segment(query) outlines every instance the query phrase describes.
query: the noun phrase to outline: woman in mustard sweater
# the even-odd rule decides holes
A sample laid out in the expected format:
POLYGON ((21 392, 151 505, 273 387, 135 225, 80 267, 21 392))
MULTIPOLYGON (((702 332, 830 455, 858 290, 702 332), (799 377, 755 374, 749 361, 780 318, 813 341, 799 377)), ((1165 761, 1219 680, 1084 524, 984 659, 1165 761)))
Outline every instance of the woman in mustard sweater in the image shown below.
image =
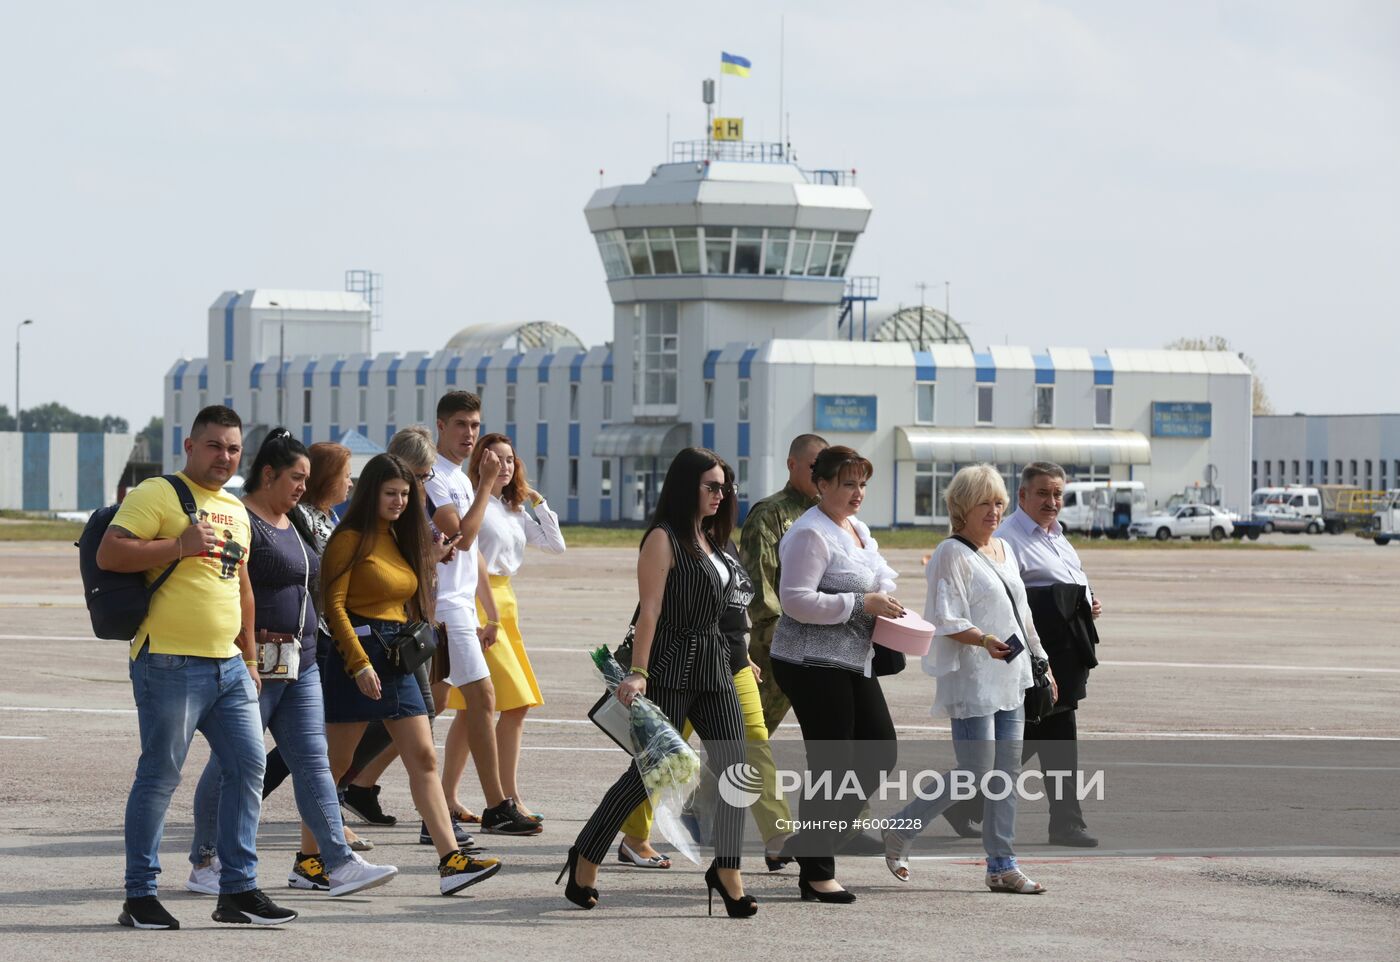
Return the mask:
POLYGON ((410 469, 397 457, 381 453, 364 467, 348 510, 326 546, 322 564, 325 619, 335 642, 324 671, 325 708, 329 761, 336 780, 349 768, 355 748, 370 720, 382 720, 408 772, 413 799, 438 849, 441 894, 449 895, 496 873, 501 865, 494 859, 478 859, 458 847, 437 773, 437 760, 425 703, 415 677, 390 666, 381 639, 389 639, 410 620, 432 620, 433 610, 431 540, 427 528, 422 489, 410 469))

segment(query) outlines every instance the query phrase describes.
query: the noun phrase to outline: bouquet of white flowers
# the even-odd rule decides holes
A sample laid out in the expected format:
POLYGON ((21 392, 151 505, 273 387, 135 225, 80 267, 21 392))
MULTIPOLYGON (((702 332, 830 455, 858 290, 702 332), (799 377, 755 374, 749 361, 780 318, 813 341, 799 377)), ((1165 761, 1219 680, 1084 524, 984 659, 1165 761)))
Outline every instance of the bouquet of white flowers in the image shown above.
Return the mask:
MULTIPOLYGON (((700 782, 703 767, 699 756, 685 741, 658 706, 644 696, 638 696, 630 705, 629 732, 630 749, 648 793, 648 800, 653 809, 655 825, 675 848, 698 865, 700 860, 692 834, 681 825, 680 816, 700 782)), ((590 654, 611 695, 626 674, 608 649, 601 646, 590 654)))

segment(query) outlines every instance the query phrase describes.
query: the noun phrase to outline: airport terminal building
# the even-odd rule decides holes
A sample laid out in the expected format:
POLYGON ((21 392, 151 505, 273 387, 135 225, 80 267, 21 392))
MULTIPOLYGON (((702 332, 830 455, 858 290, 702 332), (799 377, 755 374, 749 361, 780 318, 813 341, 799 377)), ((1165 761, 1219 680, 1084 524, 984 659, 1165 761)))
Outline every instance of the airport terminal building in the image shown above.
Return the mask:
POLYGON ((193 415, 207 402, 229 403, 248 421, 250 447, 272 426, 283 423, 308 442, 347 438, 362 451, 373 450, 402 426, 432 422, 435 400, 446 389, 465 389, 482 395, 485 428, 509 434, 530 477, 569 522, 642 521, 653 504, 671 457, 687 444, 712 447, 736 468, 742 507, 783 485, 790 437, 811 430, 861 451, 876 467, 861 516, 872 526, 944 523, 943 490, 958 466, 983 460, 999 465, 1013 494, 1019 467, 1032 460, 1057 460, 1081 480, 1138 480, 1152 503, 1213 479, 1227 506, 1248 506, 1251 476, 1251 373, 1231 353, 1031 346, 974 347, 954 319, 931 309, 874 310, 878 279, 848 276, 848 266, 871 214, 871 204, 849 172, 801 169, 777 144, 675 144, 672 162, 657 166, 644 183, 600 188, 585 207, 613 305, 613 340, 588 348, 568 329, 545 322, 469 325, 434 350, 374 354, 370 305, 356 293, 258 290, 224 292, 208 311, 208 357, 175 361, 165 380, 166 469, 174 468, 193 415))
POLYGON ((1255 488, 1286 485, 1349 484, 1368 490, 1388 490, 1400 488, 1400 414, 1360 414, 1316 415, 1294 414, 1290 415, 1259 415, 1254 418, 1252 472, 1255 488))

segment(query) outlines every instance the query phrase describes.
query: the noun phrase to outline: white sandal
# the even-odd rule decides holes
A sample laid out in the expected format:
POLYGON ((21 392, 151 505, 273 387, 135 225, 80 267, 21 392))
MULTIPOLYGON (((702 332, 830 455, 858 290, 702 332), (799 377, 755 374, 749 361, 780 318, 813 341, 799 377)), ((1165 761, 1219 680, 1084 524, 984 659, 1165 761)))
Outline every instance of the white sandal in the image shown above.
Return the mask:
POLYGON ((1041 894, 1048 890, 1044 886, 1030 879, 1017 868, 1000 873, 987 873, 986 878, 986 883, 989 889, 995 892, 1003 892, 1013 894, 1041 894))
POLYGON ((645 869, 668 869, 672 868, 669 856, 659 854, 649 857, 643 857, 628 846, 625 841, 621 841, 617 854, 617 861, 622 864, 645 869))
POLYGON ((910 843, 899 839, 891 832, 885 831, 882 835, 886 854, 884 859, 886 867, 896 879, 904 883, 910 882, 909 860, 906 854, 910 843), (888 853, 896 846, 900 853, 894 857, 888 853), (890 845, 892 840, 898 842, 897 846, 890 845))

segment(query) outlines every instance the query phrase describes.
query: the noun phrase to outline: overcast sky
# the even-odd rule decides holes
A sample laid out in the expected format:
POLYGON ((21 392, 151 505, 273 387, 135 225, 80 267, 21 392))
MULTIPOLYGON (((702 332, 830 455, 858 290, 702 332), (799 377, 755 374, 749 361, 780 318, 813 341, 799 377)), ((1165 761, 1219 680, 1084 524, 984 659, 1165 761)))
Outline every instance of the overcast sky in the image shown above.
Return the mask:
MULTIPOLYGON (((468 323, 547 319, 572 327, 591 345, 612 336, 602 267, 580 211, 599 183, 639 182, 665 155, 668 112, 672 140, 704 135, 700 79, 716 75, 721 49, 749 57, 753 76, 724 80, 725 113, 745 116, 749 139, 777 139, 780 16, 786 8, 786 104, 803 166, 855 168, 875 210, 850 272, 879 275, 884 304, 918 303, 917 283, 951 283, 953 315, 982 343, 1153 348, 1181 335, 1221 335, 1256 358, 1278 411, 1394 412, 1400 348, 1400 3, 1344 0, 1156 3, 1007 0, 763 3, 498 2, 76 3, 46 0, 0 11, 0 345, 24 317, 24 406, 54 399, 87 413, 124 415, 138 427, 159 410, 161 377, 175 357, 205 355, 207 307, 222 290, 261 287, 340 289, 346 267, 383 272, 386 323, 375 350, 436 349, 468 323)), ((13 373, 0 363, 0 403, 13 404, 13 373)))

